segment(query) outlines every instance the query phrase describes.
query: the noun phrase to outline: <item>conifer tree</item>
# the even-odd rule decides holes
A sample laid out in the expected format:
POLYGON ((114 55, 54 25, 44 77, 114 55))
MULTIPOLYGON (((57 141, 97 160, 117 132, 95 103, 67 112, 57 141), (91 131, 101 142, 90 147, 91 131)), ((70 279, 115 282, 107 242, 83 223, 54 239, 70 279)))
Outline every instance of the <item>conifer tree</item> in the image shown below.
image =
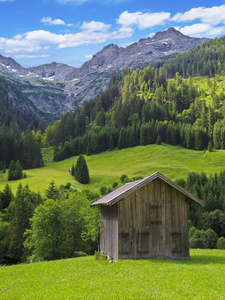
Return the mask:
POLYGON ((54 180, 52 180, 49 185, 48 189, 45 190, 45 194, 48 199, 52 199, 55 200, 57 198, 58 194, 58 190, 55 185, 54 180))
POLYGON ((74 171, 74 176, 77 181, 83 184, 85 184, 89 183, 89 172, 85 159, 81 154, 78 158, 74 171))
POLYGON ((17 161, 16 163, 12 160, 9 167, 8 178, 9 182, 10 180, 14 180, 21 179, 23 176, 23 171, 20 161, 17 161))

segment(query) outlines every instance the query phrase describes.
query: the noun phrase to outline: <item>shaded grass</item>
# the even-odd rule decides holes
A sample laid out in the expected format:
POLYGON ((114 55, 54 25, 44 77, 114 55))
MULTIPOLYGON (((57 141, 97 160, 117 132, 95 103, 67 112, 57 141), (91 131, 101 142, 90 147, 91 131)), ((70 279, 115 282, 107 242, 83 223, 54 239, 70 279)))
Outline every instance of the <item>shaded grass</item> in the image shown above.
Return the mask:
MULTIPOLYGON (((79 190, 86 188, 98 193, 101 186, 112 187, 112 182, 119 181, 120 175, 125 174, 129 177, 141 176, 145 177, 158 171, 172 180, 182 178, 186 178, 188 173, 192 171, 200 172, 204 171, 208 174, 223 171, 225 170, 225 150, 217 150, 213 152, 188 150, 180 146, 173 146, 165 144, 159 145, 155 145, 140 146, 120 150, 116 149, 112 151, 106 151, 97 155, 85 156, 86 161, 89 169, 90 177, 90 183, 86 185, 82 185, 76 181, 68 172, 72 165, 76 163, 77 157, 73 157, 59 162, 46 162, 44 167, 30 170, 26 170, 27 178, 25 179, 9 182, 9 183, 15 193, 20 181, 24 185, 28 184, 32 191, 40 191, 44 195, 44 191, 48 186, 51 180, 54 180, 57 186, 64 185, 70 181, 72 188, 79 190)), ((2 190, 7 182, 7 176, 0 177, 0 190, 2 190)))
POLYGON ((225 250, 202 250, 196 249, 191 251, 191 255, 190 259, 184 260, 175 260, 156 258, 141 260, 122 260, 110 264, 108 261, 99 261, 94 259, 94 257, 87 257, 47 262, 43 262, 31 264, 0 267, 0 299, 202 299, 225 299, 225 287, 224 283, 225 273, 225 250))

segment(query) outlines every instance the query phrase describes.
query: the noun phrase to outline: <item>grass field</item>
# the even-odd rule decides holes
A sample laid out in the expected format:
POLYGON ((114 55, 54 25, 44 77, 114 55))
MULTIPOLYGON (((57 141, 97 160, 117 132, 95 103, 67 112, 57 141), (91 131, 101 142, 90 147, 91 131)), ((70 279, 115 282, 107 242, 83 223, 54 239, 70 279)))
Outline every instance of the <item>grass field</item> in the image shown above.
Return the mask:
POLYGON ((6 266, 0 267, 0 299, 66 299, 193 299, 206 300, 217 299, 225 299, 225 250, 202 250, 196 249, 191 251, 191 255, 190 259, 184 260, 175 260, 156 258, 141 260, 121 260, 117 262, 109 263, 108 261, 96 260, 92 257, 77 258, 57 261, 44 262, 22 265, 6 266))
POLYGON ((75 181, 68 171, 72 165, 76 163, 77 157, 73 157, 60 162, 45 162, 45 167, 25 171, 28 177, 25 179, 8 182, 6 175, 0 174, 0 190, 4 189, 7 181, 12 188, 13 192, 15 192, 20 182, 24 185, 28 184, 31 190, 39 191, 42 195, 52 179, 57 186, 64 185, 68 182, 71 182, 73 188, 80 190, 84 188, 88 188, 98 193, 101 186, 111 187, 114 181, 119 181, 120 175, 125 174, 130 177, 139 176, 144 177, 158 171, 172 180, 182 178, 186 178, 188 172, 195 171, 199 172, 204 171, 208 174, 225 170, 225 150, 217 150, 213 152, 188 150, 179 146, 173 146, 165 144, 159 145, 155 145, 139 146, 127 149, 108 151, 104 152, 97 155, 85 156, 86 161, 89 169, 90 177, 90 183, 84 186, 75 181))

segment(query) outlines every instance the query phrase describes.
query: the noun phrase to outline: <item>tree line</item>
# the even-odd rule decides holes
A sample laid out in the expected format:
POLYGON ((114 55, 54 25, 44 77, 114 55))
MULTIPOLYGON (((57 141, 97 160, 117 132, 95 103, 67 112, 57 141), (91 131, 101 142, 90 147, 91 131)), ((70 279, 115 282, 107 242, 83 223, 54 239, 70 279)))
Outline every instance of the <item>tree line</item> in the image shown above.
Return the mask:
POLYGON ((24 133, 19 133, 12 130, 3 130, 2 131, 0 127, 0 171, 4 165, 7 169, 12 161, 19 161, 21 164, 23 169, 27 169, 39 167, 43 166, 43 162, 41 150, 41 146, 36 138, 39 135, 34 133, 28 130, 24 133))
POLYGON ((190 238, 190 248, 218 248, 225 249, 225 171, 207 176, 205 172, 198 173, 194 172, 189 173, 186 180, 182 179, 178 180, 177 183, 204 201, 205 205, 204 207, 197 205, 193 205, 189 207, 189 224, 190 228, 189 232, 190 238))

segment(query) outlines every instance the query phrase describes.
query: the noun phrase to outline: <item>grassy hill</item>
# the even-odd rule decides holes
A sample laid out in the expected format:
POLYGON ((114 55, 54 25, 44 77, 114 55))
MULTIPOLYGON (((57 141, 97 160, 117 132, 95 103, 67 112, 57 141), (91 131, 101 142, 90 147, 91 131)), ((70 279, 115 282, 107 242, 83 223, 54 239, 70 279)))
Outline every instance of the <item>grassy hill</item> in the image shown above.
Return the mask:
POLYGON ((57 261, 43 262, 23 265, 7 266, 0 267, 0 299, 92 299, 202 299, 224 299, 225 291, 224 279, 225 277, 225 250, 200 250, 191 250, 191 257, 187 260, 173 260, 157 258, 142 260, 122 260, 110 264, 108 261, 96 260, 92 257, 77 258, 57 261))
POLYGON ((13 192, 15 192, 20 182, 24 185, 28 184, 31 190, 40 191, 44 195, 44 191, 48 186, 52 179, 57 186, 64 185, 68 182, 71 182, 71 187, 80 190, 84 188, 88 188, 94 192, 98 193, 101 186, 111 187, 113 182, 118 181, 121 175, 125 173, 129 177, 141 176, 145 177, 157 171, 158 171, 172 180, 186 177, 189 172, 194 171, 200 172, 203 171, 208 174, 223 171, 225 170, 225 150, 217 150, 213 152, 188 150, 179 146, 173 146, 165 144, 159 145, 155 145, 140 146, 120 150, 116 149, 112 151, 107 151, 96 155, 86 156, 85 157, 89 170, 91 180, 89 184, 83 185, 75 181, 74 177, 70 175, 68 170, 76 163, 77 157, 73 157, 59 162, 46 162, 43 168, 32 169, 26 171, 27 178, 25 179, 8 182, 7 175, 0 174, 0 190, 3 190, 7 181, 12 188, 13 192))

